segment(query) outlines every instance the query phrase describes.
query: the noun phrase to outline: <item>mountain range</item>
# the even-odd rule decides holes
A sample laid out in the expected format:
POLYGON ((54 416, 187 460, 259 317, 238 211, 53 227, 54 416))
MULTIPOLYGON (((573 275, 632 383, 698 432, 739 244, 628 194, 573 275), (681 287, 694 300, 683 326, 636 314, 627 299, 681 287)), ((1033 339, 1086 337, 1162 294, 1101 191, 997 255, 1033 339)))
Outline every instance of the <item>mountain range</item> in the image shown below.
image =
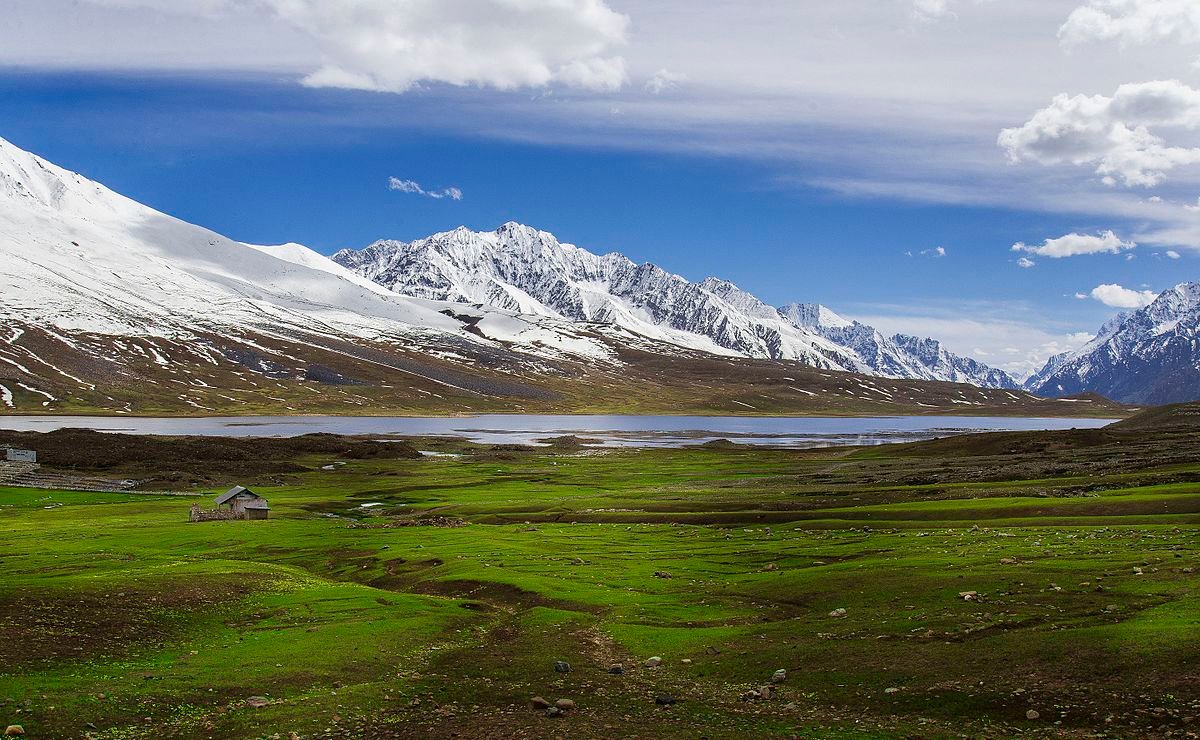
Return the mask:
POLYGON ((713 277, 694 283, 651 263, 638 264, 618 252, 599 255, 560 241, 550 233, 516 223, 508 223, 491 232, 476 232, 463 227, 410 242, 379 241, 361 250, 341 250, 332 260, 361 276, 398 293, 417 298, 466 303, 571 321, 612 325, 652 339, 715 354, 799 362, 814 367, 892 378, 961 382, 983 387, 1013 389, 1019 386, 1007 373, 951 353, 934 340, 899 335, 887 337, 872 327, 847 320, 818 304, 794 304, 780 308, 772 307, 732 283, 713 277))
POLYGON ((301 245, 251 246, 151 209, 0 139, 0 413, 378 413, 559 412, 1059 415, 1098 414, 1112 408, 1098 397, 1054 402, 1018 389, 1006 375, 948 352, 935 341, 883 334, 811 303, 775 309, 728 282, 713 278, 695 284, 653 265, 637 265, 617 254, 597 256, 529 227, 509 223, 492 233, 460 229, 410 243, 380 242, 361 252, 341 252, 334 261, 301 245))

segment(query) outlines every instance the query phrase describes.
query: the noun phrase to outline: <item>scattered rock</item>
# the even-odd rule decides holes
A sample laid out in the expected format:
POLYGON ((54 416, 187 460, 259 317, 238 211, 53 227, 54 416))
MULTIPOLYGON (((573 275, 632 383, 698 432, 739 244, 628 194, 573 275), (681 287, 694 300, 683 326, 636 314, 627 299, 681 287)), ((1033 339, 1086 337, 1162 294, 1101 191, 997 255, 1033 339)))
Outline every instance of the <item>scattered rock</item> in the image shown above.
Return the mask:
POLYGON ((673 696, 669 695, 660 695, 656 697, 656 704, 660 706, 669 706, 674 705, 678 702, 673 696))
POLYGON ((785 682, 787 678, 787 671, 784 669, 780 669, 775 671, 771 678, 771 684, 779 684, 785 682))
POLYGON ((565 661, 556 661, 554 665, 554 671, 557 673, 568 673, 571 671, 571 667, 569 663, 565 661))
POLYGON ((624 669, 623 665, 619 664, 614 664, 608 669, 608 673, 612 675, 624 675, 624 669))
POLYGON ((1011 558, 1007 557, 1002 559, 998 562, 1003 565, 1015 565, 1020 563, 1016 558, 1011 558))
POLYGON ((545 716, 551 718, 555 718, 563 716, 564 712, 556 707, 549 707, 545 712, 545 716))
POLYGON ((841 618, 847 616, 847 610, 844 608, 837 608, 829 613, 829 616, 835 618, 841 618))
POLYGON ((980 597, 978 591, 967 591, 959 593, 959 597, 966 601, 977 601, 980 597))
POLYGON ((540 711, 548 709, 552 706, 550 702, 540 696, 535 696, 530 701, 532 708, 536 711, 540 711))
POLYGON ((645 667, 650 668, 658 667, 662 662, 662 658, 658 656, 655 656, 648 659, 644 662, 645 667))
POLYGON ((681 660, 681 664, 686 665, 691 665, 693 661, 690 659, 685 658, 681 660))
POLYGON ((555 702, 555 706, 561 711, 566 712, 576 709, 576 704, 573 700, 564 698, 565 699, 560 699, 555 702))
POLYGON ((896 694, 900 692, 900 689, 896 687, 889 687, 884 690, 884 694, 896 694))
POLYGON ((1026 716, 1028 720, 1036 720, 1040 718, 1040 713, 1035 710, 1031 709, 1026 712, 1026 716))
POLYGON ((766 700, 771 700, 773 693, 772 686, 761 686, 757 691, 761 699, 766 700))
POLYGON ((654 578, 669 579, 673 578, 672 574, 666 571, 656 571, 654 574, 654 578))
POLYGON ((779 566, 775 563, 770 563, 764 566, 762 570, 766 572, 771 572, 779 570, 779 566))
POLYGON ((256 709, 268 706, 270 702, 266 697, 258 696, 251 696, 245 700, 246 705, 256 709))
POLYGON ((26 734, 24 728, 20 725, 8 725, 3 735, 7 737, 23 736, 26 734))

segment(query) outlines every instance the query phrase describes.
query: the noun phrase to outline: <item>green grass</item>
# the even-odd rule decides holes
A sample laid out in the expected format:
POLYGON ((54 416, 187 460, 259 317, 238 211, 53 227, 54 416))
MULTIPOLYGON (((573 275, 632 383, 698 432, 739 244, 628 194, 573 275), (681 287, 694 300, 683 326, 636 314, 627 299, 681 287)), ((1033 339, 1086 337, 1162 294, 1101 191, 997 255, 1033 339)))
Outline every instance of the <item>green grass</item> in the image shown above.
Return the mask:
POLYGON ((595 455, 518 454, 400 461, 358 461, 257 489, 272 502, 267 522, 187 523, 191 499, 0 488, 0 722, 21 723, 33 737, 91 737, 428 736, 611 736, 802 737, 1007 736, 1023 732, 1103 729, 1116 736, 1145 737, 1200 713, 1199 485, 1177 482, 1130 486, 1129 469, 1086 479, 1107 489, 1078 494, 1079 474, 992 482, 952 480, 930 485, 897 485, 888 456, 746 450, 632 450, 595 455), (360 528, 412 512, 467 518, 466 527, 360 528), (580 708, 554 720, 527 709, 533 695, 573 698, 580 708), (771 702, 740 701, 779 667, 790 673, 771 702), (680 701, 665 710, 654 701, 664 693, 680 701), (567 675, 552 671, 556 659, 572 663, 567 675), (641 667, 650 655, 664 658, 659 669, 641 667), (250 696, 267 697, 265 708, 246 706, 250 696))

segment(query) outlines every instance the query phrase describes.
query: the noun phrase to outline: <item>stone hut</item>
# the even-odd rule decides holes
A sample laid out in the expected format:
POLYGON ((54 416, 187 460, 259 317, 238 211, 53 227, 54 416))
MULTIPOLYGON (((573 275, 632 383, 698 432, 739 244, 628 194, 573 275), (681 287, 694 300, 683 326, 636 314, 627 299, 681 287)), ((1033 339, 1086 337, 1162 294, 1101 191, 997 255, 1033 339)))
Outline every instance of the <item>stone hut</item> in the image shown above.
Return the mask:
POLYGON ((241 486, 236 486, 217 498, 216 503, 219 509, 226 507, 234 514, 235 518, 253 520, 264 520, 268 518, 270 509, 267 500, 263 498, 251 490, 241 486))

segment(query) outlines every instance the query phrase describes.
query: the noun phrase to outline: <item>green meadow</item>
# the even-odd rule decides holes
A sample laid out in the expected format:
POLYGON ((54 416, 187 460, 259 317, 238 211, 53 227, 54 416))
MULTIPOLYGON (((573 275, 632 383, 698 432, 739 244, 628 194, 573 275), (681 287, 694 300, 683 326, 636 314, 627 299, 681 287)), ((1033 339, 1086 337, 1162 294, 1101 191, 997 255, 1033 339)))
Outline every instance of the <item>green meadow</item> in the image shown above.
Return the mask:
POLYGON ((453 456, 390 460, 304 455, 289 474, 241 481, 271 501, 269 521, 188 523, 188 506, 223 489, 208 486, 204 498, 0 488, 0 724, 20 724, 30 737, 828 737, 1196 736, 1200 723, 1200 457, 1162 453, 1162 444, 1146 438, 1138 448, 1119 441, 995 453, 914 444, 859 450, 790 451, 730 446, 667 450, 488 449, 445 440, 425 442, 453 456), (570 699, 576 706, 557 717, 532 707, 531 698, 570 699), (394 526, 434 516, 461 526, 394 526))

